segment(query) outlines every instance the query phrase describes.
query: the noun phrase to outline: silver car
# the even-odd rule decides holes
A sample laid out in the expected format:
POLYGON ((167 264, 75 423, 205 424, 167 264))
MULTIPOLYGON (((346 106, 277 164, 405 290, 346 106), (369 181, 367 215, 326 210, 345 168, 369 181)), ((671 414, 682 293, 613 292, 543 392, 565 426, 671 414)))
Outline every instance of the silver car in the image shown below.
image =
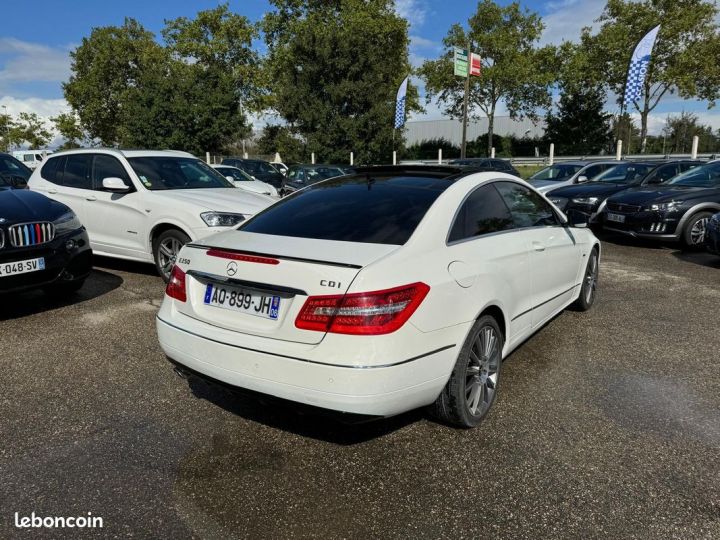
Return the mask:
POLYGON ((549 166, 537 172, 528 179, 528 182, 540 192, 544 194, 557 188, 586 182, 597 176, 610 168, 619 164, 618 160, 609 160, 607 161, 574 161, 559 163, 549 166))

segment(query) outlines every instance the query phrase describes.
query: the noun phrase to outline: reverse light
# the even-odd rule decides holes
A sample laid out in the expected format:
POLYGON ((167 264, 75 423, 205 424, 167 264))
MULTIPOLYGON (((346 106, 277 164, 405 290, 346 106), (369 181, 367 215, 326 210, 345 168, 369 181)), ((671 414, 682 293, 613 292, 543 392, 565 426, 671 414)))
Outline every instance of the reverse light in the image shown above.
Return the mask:
POLYGON ((176 265, 172 269, 171 275, 166 288, 166 295, 181 302, 186 302, 187 298, 186 287, 186 273, 176 265))
POLYGON ((390 333, 400 329, 419 306, 430 290, 429 285, 419 282, 390 289, 361 293, 354 293, 342 295, 312 296, 308 298, 297 316, 295 326, 300 329, 344 334, 367 335, 377 335, 390 333))

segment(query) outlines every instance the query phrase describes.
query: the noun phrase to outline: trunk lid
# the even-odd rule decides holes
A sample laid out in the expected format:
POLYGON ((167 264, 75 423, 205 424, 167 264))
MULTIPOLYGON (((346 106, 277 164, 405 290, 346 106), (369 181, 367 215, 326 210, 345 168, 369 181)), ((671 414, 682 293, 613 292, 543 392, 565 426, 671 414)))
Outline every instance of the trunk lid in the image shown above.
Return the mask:
POLYGON ((176 304, 179 311, 198 320, 236 332, 273 339, 310 344, 319 343, 325 337, 323 332, 297 329, 294 321, 309 296, 344 294, 362 268, 398 249, 397 245, 372 244, 267 235, 233 230, 221 233, 189 245, 183 249, 180 258, 190 260, 185 264, 187 275, 187 302, 176 304), (260 304, 259 299, 277 297, 279 302, 277 320, 237 310, 223 308, 207 304, 208 285, 251 292, 256 305, 260 304))

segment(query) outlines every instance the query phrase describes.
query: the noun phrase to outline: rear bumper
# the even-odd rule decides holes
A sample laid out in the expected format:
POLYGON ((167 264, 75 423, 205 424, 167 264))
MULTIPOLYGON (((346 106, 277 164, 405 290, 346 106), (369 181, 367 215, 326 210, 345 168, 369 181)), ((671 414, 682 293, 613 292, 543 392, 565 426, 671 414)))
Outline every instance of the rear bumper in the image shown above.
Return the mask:
POLYGON ((241 347, 207 338, 158 317, 157 322, 158 337, 163 351, 176 364, 228 385, 326 409, 356 414, 378 416, 391 416, 432 403, 445 385, 455 362, 458 351, 456 346, 449 346, 409 359, 405 358, 376 367, 357 367, 323 363, 241 347))

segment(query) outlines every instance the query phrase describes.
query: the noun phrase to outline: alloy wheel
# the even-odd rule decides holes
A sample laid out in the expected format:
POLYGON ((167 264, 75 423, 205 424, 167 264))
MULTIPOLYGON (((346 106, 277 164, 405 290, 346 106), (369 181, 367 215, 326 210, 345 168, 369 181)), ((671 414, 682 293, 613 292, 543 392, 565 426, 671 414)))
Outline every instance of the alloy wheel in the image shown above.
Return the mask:
POLYGON ((592 254, 589 262, 585 278, 585 300, 587 304, 591 304, 596 291, 598 276, 598 259, 596 254, 592 254))
POLYGON ((699 245, 703 243, 705 238, 706 227, 709 221, 709 217, 705 217, 697 220, 692 226, 690 234, 691 245, 699 245))
POLYGON ((501 353, 498 346, 500 341, 495 329, 490 326, 484 326, 480 330, 470 349, 465 382, 465 396, 468 409, 471 414, 477 416, 484 415, 492 404, 497 387, 501 357, 501 353))
POLYGON ((161 241, 158 246, 158 258, 159 266, 165 278, 169 278, 171 272, 176 260, 178 254, 183 246, 181 242, 177 238, 169 237, 161 241))

